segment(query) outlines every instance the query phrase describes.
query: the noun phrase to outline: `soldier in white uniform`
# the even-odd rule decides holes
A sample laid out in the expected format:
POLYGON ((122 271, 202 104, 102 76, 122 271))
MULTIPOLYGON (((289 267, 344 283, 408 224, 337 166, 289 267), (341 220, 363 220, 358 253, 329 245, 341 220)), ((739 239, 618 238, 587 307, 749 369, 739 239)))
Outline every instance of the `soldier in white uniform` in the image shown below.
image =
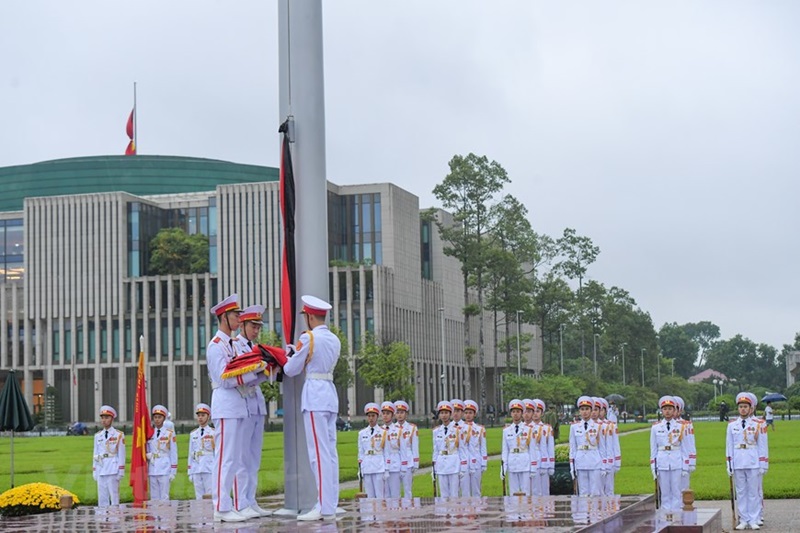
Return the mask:
POLYGON ((530 495, 532 469, 534 461, 538 470, 538 462, 533 454, 531 445, 532 435, 532 428, 523 422, 522 417, 524 406, 522 400, 514 399, 509 402, 508 408, 513 421, 503 429, 502 454, 501 479, 508 477, 509 483, 509 491, 511 495, 521 494, 530 495))
POLYGON ((594 402, 590 396, 581 396, 577 402, 581 419, 572 423, 570 427, 569 441, 571 474, 573 478, 578 480, 578 490, 580 496, 602 496, 602 476, 607 473, 607 466, 603 464, 603 459, 606 455, 604 443, 601 437, 602 428, 597 422, 591 419, 594 402))
POLYGON ((309 511, 297 517, 299 521, 334 520, 339 498, 339 463, 336 445, 337 437, 336 420, 339 410, 338 396, 333 381, 333 372, 340 355, 341 344, 338 338, 330 331, 325 323, 327 312, 332 308, 330 304, 314 296, 304 295, 302 312, 305 316, 308 328, 300 337, 296 346, 288 346, 289 350, 295 352, 282 369, 290 377, 305 373, 305 381, 301 395, 301 409, 303 415, 310 467, 314 474, 317 487, 317 504, 309 511))
POLYGON ((650 449, 650 466, 654 479, 658 480, 659 490, 661 494, 661 507, 666 511, 670 512, 679 511, 681 507, 681 490, 682 484, 681 477, 688 476, 687 450, 684 445, 685 433, 685 427, 675 417, 677 403, 672 396, 663 396, 659 401, 659 405, 662 411, 663 419, 659 422, 654 422, 651 428, 650 449))
POLYGON ((549 496, 550 492, 550 476, 554 474, 555 464, 555 458, 553 429, 549 424, 542 422, 542 417, 546 409, 545 402, 540 399, 533 399, 533 403, 535 408, 533 415, 532 426, 534 429, 534 439, 539 449, 539 463, 538 476, 533 477, 533 485, 532 490, 533 495, 549 496))
POLYGON ((466 475, 461 484, 462 496, 481 497, 481 486, 482 476, 487 467, 488 458, 485 429, 483 425, 473 422, 478 411, 478 403, 469 399, 464 401, 464 437, 461 444, 464 448, 467 461, 466 475))
POLYGON ((214 429, 208 425, 211 413, 210 406, 204 403, 198 403, 195 410, 199 427, 190 432, 187 470, 188 476, 194 487, 196 499, 210 498, 212 494, 212 473, 214 465, 214 447, 215 433, 214 429))
POLYGON ((608 472, 604 478, 603 489, 604 496, 613 496, 615 493, 615 476, 621 467, 621 453, 617 423, 607 419, 607 414, 609 410, 609 403, 603 398, 599 398, 601 404, 600 417, 600 421, 603 425, 606 443, 606 447, 608 472))
POLYGON ((384 488, 384 493, 386 498, 399 498, 400 494, 400 462, 401 464, 400 450, 399 433, 393 421, 395 414, 395 407, 394 402, 388 401, 384 401, 381 405, 382 426, 386 433, 385 459, 386 463, 386 472, 384 488))
POLYGON ((146 455, 148 462, 148 470, 150 485, 151 500, 160 501, 169 501, 170 482, 176 477, 178 458, 175 432, 163 426, 169 411, 162 405, 155 405, 152 410, 151 416, 155 430, 146 445, 146 455))
POLYGON ((761 478, 768 469, 768 443, 765 422, 751 416, 758 399, 749 392, 740 392, 737 396, 736 400, 740 418, 729 422, 726 434, 727 475, 734 477, 739 516, 739 523, 735 529, 740 530, 750 527, 755 530, 760 529, 759 521, 761 505, 759 487, 761 478))
POLYGON ((464 456, 466 452, 462 448, 463 440, 467 434, 462 431, 464 424, 463 418, 464 402, 460 399, 451 399, 450 403, 453 407, 453 411, 451 419, 453 425, 456 430, 458 430, 461 441, 459 443, 459 447, 461 451, 461 458, 459 470, 459 481, 458 494, 459 496, 464 495, 464 487, 466 482, 467 470, 467 462, 464 456))
POLYGON ((676 420, 685 426, 683 445, 686 447, 687 456, 684 463, 687 467, 687 475, 682 477, 681 489, 685 490, 690 488, 690 484, 691 474, 696 470, 696 465, 697 455, 693 424, 690 420, 683 419, 681 415, 684 411, 685 404, 682 398, 678 396, 674 396, 677 406, 677 411, 676 420))
MULTIPOLYGON (((247 388, 248 393, 244 398, 246 405, 246 417, 242 419, 238 441, 242 455, 235 478, 239 497, 234 502, 236 511, 248 518, 256 518, 273 514, 259 507, 256 501, 256 497, 263 441, 265 419, 267 412, 265 400, 260 385, 247 388)), ((238 356, 251 352, 258 341, 263 324, 262 318, 265 307, 261 305, 254 305, 244 309, 239 316, 239 335, 234 340, 234 348, 238 356)))
POLYGON ((387 432, 377 424, 379 413, 379 406, 375 403, 370 402, 365 405, 364 411, 368 421, 368 426, 359 432, 358 441, 358 451, 359 475, 363 481, 364 490, 369 498, 384 498, 384 482, 386 470, 385 454, 384 456, 387 432))
POLYGON ((413 475, 419 467, 419 437, 417 425, 407 421, 407 416, 409 409, 408 403, 402 400, 394 402, 396 421, 395 425, 399 433, 400 469, 400 481, 403 488, 403 497, 408 499, 413 498, 412 489, 413 475))
POLYGON ((458 497, 459 485, 459 476, 461 465, 461 451, 459 447, 459 432, 450 418, 454 408, 449 401, 441 401, 437 406, 437 410, 441 424, 433 429, 433 450, 432 461, 433 465, 432 474, 439 483, 441 497, 458 497))
POLYGON ((124 434, 113 427, 113 422, 117 415, 113 407, 104 404, 100 410, 100 416, 103 429, 96 433, 94 440, 93 461, 92 472, 98 486, 98 506, 102 508, 119 504, 119 484, 125 473, 126 457, 124 434))
POLYGON ((212 480, 212 494, 214 506, 214 521, 240 522, 248 518, 235 510, 235 503, 241 496, 238 484, 234 483, 244 458, 243 445, 240 436, 248 414, 247 398, 255 394, 255 390, 266 377, 263 372, 250 372, 234 377, 222 378, 225 368, 236 356, 233 337, 233 332, 239 328, 239 316, 241 312, 236 294, 232 294, 210 309, 212 313, 218 318, 219 328, 206 349, 209 377, 212 389, 212 398, 211 407, 215 429, 215 461, 212 480))

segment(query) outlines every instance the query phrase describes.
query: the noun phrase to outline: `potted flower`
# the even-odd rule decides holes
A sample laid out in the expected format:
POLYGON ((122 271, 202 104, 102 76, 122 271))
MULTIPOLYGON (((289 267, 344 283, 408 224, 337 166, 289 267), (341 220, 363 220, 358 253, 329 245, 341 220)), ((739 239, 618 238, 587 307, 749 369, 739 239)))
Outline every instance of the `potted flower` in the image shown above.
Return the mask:
POLYGON ((44 483, 28 483, 8 490, 0 495, 0 516, 21 516, 62 510, 62 497, 66 508, 70 501, 73 507, 81 503, 76 495, 60 487, 44 483))

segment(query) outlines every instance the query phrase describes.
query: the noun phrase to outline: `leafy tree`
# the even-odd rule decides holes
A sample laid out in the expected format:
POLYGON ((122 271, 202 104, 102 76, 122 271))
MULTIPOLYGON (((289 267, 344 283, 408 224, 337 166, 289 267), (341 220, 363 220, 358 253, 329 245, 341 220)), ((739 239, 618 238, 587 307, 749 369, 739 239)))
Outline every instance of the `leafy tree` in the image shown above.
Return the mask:
POLYGON ((383 389, 385 398, 390 401, 412 398, 415 392, 415 387, 413 383, 413 369, 410 346, 403 342, 393 342, 382 345, 376 344, 373 334, 367 334, 363 342, 358 356, 360 361, 359 374, 367 385, 383 389))
POLYGON ((339 338, 341 345, 340 356, 334 369, 333 375, 334 377, 333 381, 337 388, 341 390, 347 390, 354 381, 355 377, 351 367, 351 359, 348 341, 345 333, 337 325, 330 324, 328 329, 339 338))
POLYGON ((701 369, 705 367, 706 354, 713 344, 720 336, 720 331, 718 326, 708 321, 703 321, 696 323, 686 323, 683 327, 686 332, 697 344, 700 350, 698 354, 697 366, 701 369))
POLYGON ((149 273, 156 275, 179 274, 204 273, 209 271, 209 241, 207 236, 201 234, 189 235, 181 228, 166 228, 159 231, 150 243, 150 252, 149 273))
MULTIPOLYGON (((536 286, 533 295, 533 318, 540 328, 545 346, 545 354, 549 356, 545 362, 545 368, 552 367, 553 363, 558 360, 559 340, 559 328, 562 323, 568 323, 571 318, 571 311, 574 298, 574 294, 565 281, 552 272, 548 272, 536 286)), ((554 373, 558 373, 557 369, 554 373)))
POLYGON ((581 356, 585 355, 584 325, 585 309, 583 303, 583 281, 589 265, 595 261, 600 252, 599 247, 595 246, 589 237, 577 235, 576 230, 566 227, 561 238, 556 241, 557 248, 562 259, 555 267, 570 279, 578 279, 579 285, 577 294, 579 307, 578 312, 581 341, 581 356))
MULTIPOLYGON (((465 356, 469 365, 473 352, 470 345, 470 317, 477 314, 479 323, 478 341, 479 375, 481 390, 481 404, 485 404, 486 394, 483 317, 484 279, 487 264, 485 241, 492 229, 490 207, 495 196, 509 180, 505 169, 495 161, 490 162, 486 156, 478 156, 471 153, 466 156, 455 155, 449 162, 450 171, 441 183, 435 186, 433 192, 436 197, 454 216, 455 224, 447 227, 437 222, 442 239, 449 244, 444 250, 445 254, 457 258, 461 264, 463 284, 465 356), (470 285, 477 291, 477 305, 471 304, 469 297, 470 285)), ((471 397, 471 386, 468 380, 465 393, 471 397)))
POLYGON ((698 356, 699 346, 685 328, 674 322, 664 324, 659 331, 659 336, 658 343, 662 353, 665 358, 674 360, 674 365, 675 373, 684 377, 689 377, 695 373, 695 362, 698 356))

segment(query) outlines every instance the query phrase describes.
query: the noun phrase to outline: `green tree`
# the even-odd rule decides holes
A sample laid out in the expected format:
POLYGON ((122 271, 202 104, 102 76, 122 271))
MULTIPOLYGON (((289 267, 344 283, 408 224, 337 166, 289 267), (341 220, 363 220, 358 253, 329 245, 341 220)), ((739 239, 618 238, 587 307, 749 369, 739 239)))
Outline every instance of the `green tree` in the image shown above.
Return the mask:
POLYGON ((383 388, 385 399, 391 401, 413 398, 415 391, 415 387, 413 383, 413 369, 410 346, 403 342, 393 342, 381 345, 376 343, 373 334, 367 334, 362 344, 358 357, 360 361, 359 370, 359 375, 369 387, 383 388))
MULTIPOLYGON (((280 396, 280 385, 276 382, 265 381, 259 384, 266 402, 277 401, 280 396)), ((275 331, 266 331, 262 330, 257 340, 257 344, 263 344, 276 347, 282 347, 282 343, 281 339, 275 331)))
MULTIPOLYGON (((443 206, 453 214, 455 224, 449 227, 437 221, 441 237, 447 244, 443 253, 458 259, 461 264, 463 284, 464 343, 467 362, 471 362, 473 350, 470 344, 470 317, 477 314, 479 323, 478 342, 480 395, 482 405, 486 404, 486 391, 483 318, 484 278, 487 263, 485 241, 492 230, 491 207, 494 198, 510 180, 504 168, 494 160, 490 162, 486 156, 479 156, 471 153, 466 156, 455 155, 449 162, 450 171, 441 183, 434 187, 433 193, 443 206), (471 286, 475 288, 477 295, 477 305, 470 304, 469 291, 471 286)), ((465 393, 471 397, 471 385, 468 379, 465 393)))
POLYGON ((577 312, 581 344, 581 355, 585 357, 585 335, 586 324, 585 318, 586 314, 582 291, 583 287, 582 281, 586 274, 589 265, 594 263, 600 252, 600 248, 594 245, 589 237, 577 235, 576 230, 567 227, 556 243, 561 259, 556 265, 556 269, 561 272, 570 279, 577 279, 579 283, 577 298, 578 307, 577 312))
POLYGON ((687 334, 697 343, 699 350, 697 360, 697 367, 702 369, 705 365, 707 352, 711 348, 715 341, 719 339, 720 335, 720 331, 718 326, 708 321, 703 321, 695 323, 688 323, 682 326, 687 334))
POLYGON ((659 331, 659 336, 658 343, 664 357, 673 360, 674 369, 676 374, 687 378, 695 373, 695 363, 700 349, 698 344, 686 330, 683 326, 679 326, 676 322, 664 324, 659 331))
POLYGON ((155 275, 204 273, 209 271, 209 241, 207 236, 201 234, 189 235, 181 228, 166 228, 159 231, 150 243, 150 259, 148 273, 155 275))
POLYGON ((351 362, 352 358, 350 355, 349 344, 345 333, 336 325, 330 324, 328 329, 339 338, 341 345, 340 355, 333 373, 334 379, 334 383, 339 390, 347 390, 354 381, 355 377, 351 367, 351 362))

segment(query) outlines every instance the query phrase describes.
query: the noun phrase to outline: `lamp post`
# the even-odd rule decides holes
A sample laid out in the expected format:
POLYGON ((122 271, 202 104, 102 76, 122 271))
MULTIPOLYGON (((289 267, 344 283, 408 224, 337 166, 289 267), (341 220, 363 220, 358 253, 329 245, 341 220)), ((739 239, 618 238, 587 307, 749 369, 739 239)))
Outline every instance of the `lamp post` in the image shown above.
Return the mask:
POLYGON ((624 349, 627 344, 627 342, 623 343, 622 343, 621 347, 622 353, 622 369, 623 385, 626 385, 626 379, 625 358, 625 353, 624 349))
POLYGON ((564 375, 564 371, 563 348, 563 332, 565 325, 562 323, 559 328, 560 338, 560 372, 562 376, 564 375))
POLYGON ((597 360, 597 339, 599 336, 598 332, 593 335, 594 345, 593 349, 594 355, 594 373, 596 377, 598 375, 597 360))
POLYGON ((517 341, 518 369, 518 376, 521 376, 521 363, 520 340, 520 315, 521 311, 517 309, 516 314, 517 337, 516 341, 517 341))
POLYGON ((660 385, 660 376, 661 356, 661 352, 659 343, 660 339, 660 335, 656 335, 656 339, 657 359, 657 381, 660 385))
POLYGON ((641 351, 641 365, 642 383, 642 387, 646 386, 645 385, 645 381, 644 360, 644 354, 646 350, 646 349, 642 348, 641 351))
POLYGON ((715 378, 715 379, 711 380, 714 385, 714 400, 716 403, 717 397, 717 385, 722 383, 721 382, 720 380, 715 378))
POLYGON ((442 357, 442 372, 441 376, 442 386, 442 400, 446 400, 447 398, 446 368, 445 353, 445 320, 444 313, 445 309, 443 307, 439 309, 441 320, 441 339, 442 347, 441 345, 442 357))

